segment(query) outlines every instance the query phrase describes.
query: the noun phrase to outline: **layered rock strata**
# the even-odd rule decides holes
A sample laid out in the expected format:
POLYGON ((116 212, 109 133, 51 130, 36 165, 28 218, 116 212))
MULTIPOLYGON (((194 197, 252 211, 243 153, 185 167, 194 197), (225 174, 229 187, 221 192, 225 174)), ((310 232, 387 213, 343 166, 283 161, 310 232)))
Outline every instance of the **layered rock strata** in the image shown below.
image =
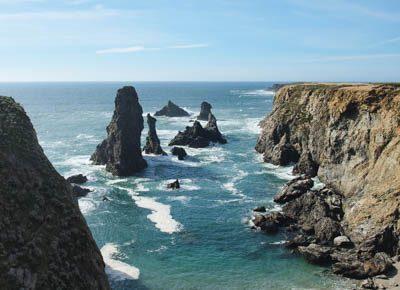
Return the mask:
POLYGON ((111 121, 107 128, 107 138, 97 146, 96 150, 91 158, 94 164, 101 165, 106 165, 106 170, 117 176, 129 176, 146 168, 147 164, 142 156, 141 149, 141 133, 143 129, 143 110, 138 100, 138 96, 135 89, 129 85, 118 90, 115 102, 115 110, 111 121))
POLYGON ((39 144, 33 127, 23 108, 11 98, 0 97, 0 289, 109 289, 107 277, 104 271, 105 266, 100 252, 76 203, 73 198, 70 185, 63 177, 58 174, 44 154, 39 144))

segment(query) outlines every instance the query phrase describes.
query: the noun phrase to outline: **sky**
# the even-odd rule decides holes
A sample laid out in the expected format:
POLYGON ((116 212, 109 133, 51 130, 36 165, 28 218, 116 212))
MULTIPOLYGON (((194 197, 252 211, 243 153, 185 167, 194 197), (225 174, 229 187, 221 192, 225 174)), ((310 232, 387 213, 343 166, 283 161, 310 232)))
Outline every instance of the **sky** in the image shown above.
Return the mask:
POLYGON ((203 0, 0 0, 0 81, 231 81, 400 81, 400 0, 203 0))

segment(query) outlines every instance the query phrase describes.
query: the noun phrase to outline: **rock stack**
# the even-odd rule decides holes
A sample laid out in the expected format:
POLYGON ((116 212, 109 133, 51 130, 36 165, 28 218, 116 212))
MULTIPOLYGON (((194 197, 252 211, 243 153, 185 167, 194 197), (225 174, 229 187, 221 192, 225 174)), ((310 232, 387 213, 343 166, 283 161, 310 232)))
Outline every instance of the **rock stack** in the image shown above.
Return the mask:
POLYGON ((58 174, 43 152, 39 144, 33 127, 23 108, 11 98, 0 97, 0 279, 0 289, 109 289, 108 279, 104 271, 105 266, 100 252, 79 209, 77 204, 72 197, 71 186, 63 177, 58 174))
POLYGON ((190 114, 186 111, 175 104, 171 101, 168 101, 168 104, 165 106, 160 110, 155 113, 155 116, 159 116, 176 117, 181 117, 190 116, 190 114))
POLYGON ((156 128, 156 119, 154 118, 149 114, 147 114, 148 134, 146 138, 146 145, 145 145, 143 150, 144 150, 146 154, 167 155, 162 149, 160 143, 160 141, 157 135, 156 128))
POLYGON ((203 148, 209 146, 210 142, 223 144, 227 143, 226 139, 222 135, 219 130, 217 126, 216 118, 210 113, 209 116, 209 120, 207 124, 203 129, 202 125, 198 121, 194 121, 193 126, 187 126, 184 132, 179 132, 169 144, 169 146, 178 145, 184 146, 188 146, 194 148, 203 148))
POLYGON ((117 176, 129 176, 144 169, 147 165, 146 161, 143 159, 141 151, 141 134, 143 127, 142 107, 139 103, 137 94, 135 88, 127 86, 119 89, 115 101, 115 110, 111 121, 107 128, 108 137, 103 142, 97 146, 95 153, 90 157, 94 164, 101 165, 106 165, 106 170, 117 176))
POLYGON ((209 119, 209 115, 211 114, 212 105, 209 103, 205 101, 201 103, 201 109, 200 113, 197 117, 198 120, 202 120, 207 121, 209 119))

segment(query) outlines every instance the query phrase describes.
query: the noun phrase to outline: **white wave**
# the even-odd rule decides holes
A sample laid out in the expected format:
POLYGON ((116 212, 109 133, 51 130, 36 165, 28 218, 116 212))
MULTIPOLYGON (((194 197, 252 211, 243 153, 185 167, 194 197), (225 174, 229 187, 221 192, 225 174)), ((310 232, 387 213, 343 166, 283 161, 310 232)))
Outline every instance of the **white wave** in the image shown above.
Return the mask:
MULTIPOLYGON (((180 190, 194 191, 202 189, 201 188, 201 187, 193 183, 195 182, 191 179, 179 179, 180 186, 180 190)), ((168 179, 170 180, 165 180, 158 184, 157 189, 162 191, 166 190, 173 191, 173 189, 168 189, 167 186, 170 183, 174 182, 177 179, 168 179)))
POLYGON ((288 242, 286 240, 282 240, 280 241, 268 243, 271 245, 282 245, 288 242))
POLYGON ((105 183, 108 185, 113 185, 119 183, 127 182, 129 180, 125 178, 123 179, 117 179, 109 180, 105 183))
POLYGON ((190 197, 184 196, 169 196, 167 199, 170 201, 178 201, 182 203, 183 204, 187 204, 191 199, 190 197))
POLYGON ((147 162, 148 162, 149 168, 154 167, 158 165, 177 166, 182 167, 197 167, 201 166, 201 164, 197 162, 193 162, 186 160, 178 160, 176 156, 169 155, 165 156, 160 156, 149 154, 147 154, 143 153, 143 157, 144 155, 147 162))
POLYGON ((237 190, 236 183, 238 182, 247 176, 248 176, 248 172, 246 172, 242 170, 238 170, 235 168, 233 168, 233 171, 236 172, 237 175, 233 177, 230 181, 223 184, 223 187, 227 190, 231 192, 232 194, 241 196, 245 197, 247 195, 244 195, 238 188, 237 190))
POLYGON ((106 271, 113 279, 118 280, 132 279, 136 280, 139 279, 140 271, 139 269, 135 267, 121 261, 115 259, 115 256, 119 254, 118 249, 116 245, 111 243, 108 243, 101 248, 101 253, 103 257, 104 261, 106 265, 106 271))
POLYGON ((90 165, 90 155, 78 155, 69 158, 63 161, 55 162, 54 164, 58 165, 69 166, 77 166, 86 165, 90 165))
POLYGON ((152 253, 157 252, 161 252, 167 250, 165 249, 169 249, 167 248, 169 247, 162 245, 158 248, 153 250, 147 250, 147 252, 152 253))
POLYGON ((262 89, 258 89, 256 90, 231 90, 231 93, 242 96, 274 96, 275 94, 275 92, 270 90, 262 89))
POLYGON ((321 189, 325 187, 325 184, 324 183, 320 181, 320 180, 317 176, 311 179, 314 181, 314 186, 312 188, 313 190, 317 190, 321 189))
POLYGON ((170 234, 181 231, 183 227, 180 223, 173 219, 170 212, 170 205, 163 204, 159 202, 157 202, 154 198, 148 197, 139 196, 138 193, 130 189, 121 187, 116 187, 120 189, 128 192, 128 193, 135 202, 135 204, 139 207, 151 210, 151 214, 147 215, 147 218, 154 223, 157 228, 161 231, 170 234))
POLYGON ((99 204, 90 199, 84 197, 79 199, 78 200, 78 204, 80 209, 82 213, 82 214, 86 215, 96 209, 98 205, 99 204))

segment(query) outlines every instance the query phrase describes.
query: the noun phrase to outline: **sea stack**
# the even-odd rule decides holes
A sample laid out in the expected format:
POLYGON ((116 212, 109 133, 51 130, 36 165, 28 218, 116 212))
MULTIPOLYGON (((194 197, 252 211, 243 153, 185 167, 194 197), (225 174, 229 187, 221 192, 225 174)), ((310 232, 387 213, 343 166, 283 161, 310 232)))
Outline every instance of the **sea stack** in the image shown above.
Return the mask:
POLYGON ((155 113, 155 116, 159 116, 176 117, 183 117, 190 116, 190 114, 186 111, 175 104, 171 101, 168 101, 168 104, 165 106, 160 110, 155 113))
POLYGON ((109 289, 108 280, 104 270, 105 266, 100 252, 78 207, 72 196, 71 185, 60 175, 56 171, 45 155, 39 144, 33 127, 23 108, 11 98, 5 97, 0 97, 0 277, 0 289, 109 289))
POLYGON ((276 93, 272 113, 260 123, 262 130, 255 149, 264 155, 264 161, 283 166, 289 162, 297 163, 294 172, 305 176, 290 182, 275 196, 275 201, 283 204, 283 210, 279 217, 266 216, 264 220, 283 226, 289 226, 292 234, 295 228, 297 234, 290 243, 291 248, 295 248, 311 262, 320 263, 332 262, 332 268, 335 273, 354 278, 364 278, 384 273, 392 266, 390 258, 400 253, 399 209, 400 205, 400 140, 399 129, 400 87, 395 84, 327 84, 309 83, 286 85, 276 93), (327 186, 321 189, 312 189, 313 182, 310 178, 316 176, 327 186), (339 238, 346 241, 346 247, 337 247, 339 238))
POLYGON ((209 118, 209 114, 211 114, 212 105, 209 103, 205 101, 201 103, 201 109, 200 113, 197 117, 198 120, 201 120, 208 121, 209 118))
POLYGON ((115 110, 111 121, 107 128, 107 138, 97 146, 95 153, 90 157, 94 164, 99 165, 106 165, 106 170, 117 176, 129 176, 146 168, 147 164, 142 156, 141 149, 141 133, 143 129, 143 110, 138 100, 138 96, 134 87, 130 86, 126 86, 118 90, 115 102, 115 110))
POLYGON ((162 149, 160 143, 160 141, 157 135, 156 128, 156 121, 158 121, 149 114, 147 114, 148 134, 146 138, 146 145, 145 145, 143 150, 144 150, 146 154, 167 155, 162 149))

